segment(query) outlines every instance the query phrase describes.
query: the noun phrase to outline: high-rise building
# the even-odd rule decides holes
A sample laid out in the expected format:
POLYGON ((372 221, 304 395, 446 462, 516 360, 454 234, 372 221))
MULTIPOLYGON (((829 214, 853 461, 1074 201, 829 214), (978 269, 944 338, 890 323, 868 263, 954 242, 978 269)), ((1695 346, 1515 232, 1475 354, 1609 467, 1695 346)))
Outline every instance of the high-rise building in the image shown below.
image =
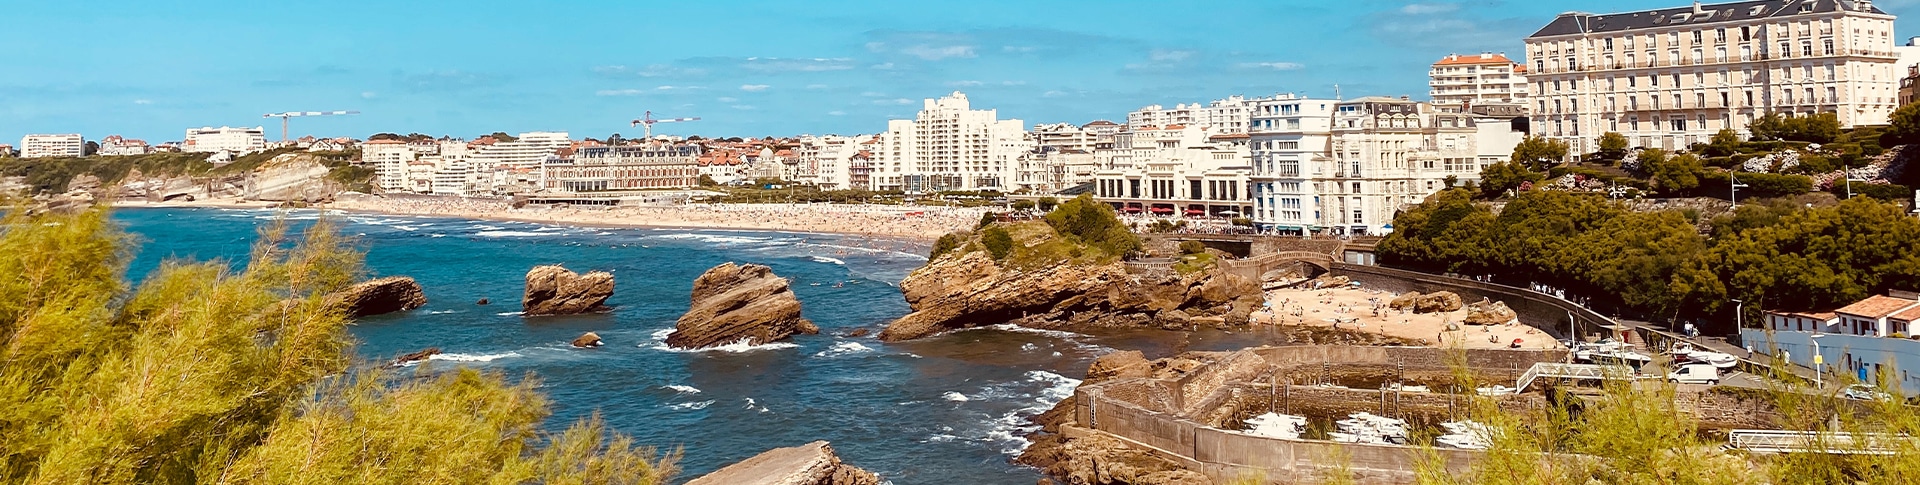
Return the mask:
POLYGON ((1466 107, 1494 103, 1508 104, 1524 102, 1527 94, 1527 85, 1524 66, 1509 59, 1503 54, 1483 53, 1476 55, 1450 55, 1434 63, 1430 69, 1430 95, 1436 109, 1452 112, 1463 112, 1466 107))
POLYGON ((1195 103, 1183 103, 1169 109, 1159 105, 1151 105, 1129 113, 1126 126, 1131 129, 1177 125, 1206 128, 1217 134, 1232 134, 1245 133, 1249 107, 1252 101, 1242 96, 1231 96, 1205 104, 1195 103))
POLYGON ((1575 154, 1595 151, 1602 132, 1622 132, 1635 146, 1674 149, 1708 140, 1718 129, 1744 130, 1753 119, 1771 114, 1803 115, 1833 112, 1844 127, 1885 124, 1898 101, 1900 49, 1894 45, 1894 16, 1874 7, 1869 0, 1759 0, 1608 14, 1563 13, 1526 39, 1533 132, 1569 142, 1575 154))
POLYGON ((409 175, 409 165, 417 159, 417 153, 408 147, 406 143, 398 140, 383 139, 367 141, 361 144, 361 156, 362 164, 375 170, 375 185, 385 191, 398 191, 411 190, 409 175))
POLYGON ((1020 119, 999 119, 995 110, 973 110, 966 95, 957 91, 942 98, 925 100, 923 107, 914 120, 890 120, 888 131, 881 136, 871 177, 876 189, 921 192, 947 190, 1009 190, 1014 179, 1017 159, 1033 145, 1020 119))
POLYGON ((85 155, 85 139, 79 134, 30 134, 23 137, 19 149, 21 158, 52 157, 79 157, 85 155))
POLYGON ((473 175, 476 179, 475 187, 479 191, 488 191, 500 186, 530 185, 536 183, 540 166, 547 156, 562 148, 568 148, 571 144, 567 132, 525 132, 513 141, 497 141, 472 145, 466 157, 471 165, 473 175))
POLYGON ((229 151, 237 153, 247 153, 263 149, 266 145, 263 127, 237 128, 223 126, 218 128, 208 127, 186 129, 182 152, 210 152, 229 151))

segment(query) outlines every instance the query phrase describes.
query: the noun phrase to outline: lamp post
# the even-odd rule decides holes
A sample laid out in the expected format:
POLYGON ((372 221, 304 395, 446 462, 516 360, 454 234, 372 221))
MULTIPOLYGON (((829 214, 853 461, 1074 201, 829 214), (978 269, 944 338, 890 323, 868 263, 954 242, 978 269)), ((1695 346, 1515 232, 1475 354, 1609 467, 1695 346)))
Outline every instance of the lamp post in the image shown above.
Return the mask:
POLYGON ((1730 300, 1736 303, 1736 326, 1737 330, 1744 330, 1743 317, 1743 300, 1739 299, 1732 299, 1730 300))
POLYGON ((1820 349, 1819 339, 1825 336, 1823 334, 1812 334, 1811 340, 1814 351, 1813 360, 1813 369, 1816 375, 1816 389, 1820 390, 1824 390, 1823 377, 1823 355, 1820 349))

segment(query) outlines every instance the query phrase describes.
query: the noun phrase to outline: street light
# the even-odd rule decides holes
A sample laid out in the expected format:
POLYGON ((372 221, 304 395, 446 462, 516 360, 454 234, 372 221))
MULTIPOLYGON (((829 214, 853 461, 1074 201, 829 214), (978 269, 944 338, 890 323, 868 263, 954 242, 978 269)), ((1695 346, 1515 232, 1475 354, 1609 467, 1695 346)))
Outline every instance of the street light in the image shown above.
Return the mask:
POLYGON ((1730 300, 1736 303, 1736 324, 1737 330, 1744 330, 1743 319, 1743 300, 1739 299, 1732 299, 1730 300))
POLYGON ((1813 364, 1813 369, 1816 375, 1816 389, 1824 390, 1823 379, 1823 356, 1820 349, 1819 339, 1825 336, 1825 334, 1814 334, 1810 337, 1814 349, 1813 364))

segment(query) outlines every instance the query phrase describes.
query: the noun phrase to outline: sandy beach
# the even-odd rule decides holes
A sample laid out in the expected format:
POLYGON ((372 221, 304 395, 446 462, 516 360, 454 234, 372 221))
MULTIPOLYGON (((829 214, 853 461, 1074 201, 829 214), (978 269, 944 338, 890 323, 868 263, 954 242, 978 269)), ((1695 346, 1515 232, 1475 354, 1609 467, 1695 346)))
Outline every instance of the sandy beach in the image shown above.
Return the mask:
POLYGON ((1385 304, 1397 295, 1366 289, 1340 287, 1316 290, 1288 288, 1268 291, 1266 297, 1273 311, 1255 312, 1252 317, 1256 322, 1267 322, 1277 325, 1303 325, 1373 333, 1412 340, 1426 341, 1437 347, 1457 346, 1468 349, 1506 349, 1517 339, 1521 348, 1533 350, 1561 349, 1566 347, 1548 335, 1530 326, 1517 324, 1482 326, 1459 324, 1456 330, 1447 330, 1449 322, 1463 322, 1468 312, 1464 309, 1451 312, 1418 314, 1390 309, 1385 304))
MULTIPOLYGON (((943 207, 832 204, 692 204, 669 206, 617 207, 576 206, 572 207, 529 206, 516 209, 503 199, 414 196, 402 197, 344 196, 331 203, 313 207, 359 213, 432 216, 592 226, 756 230, 859 235, 926 243, 952 231, 973 228, 987 209, 943 207)), ((148 203, 146 202, 115 202, 116 207, 270 208, 278 203, 229 199, 148 203)))

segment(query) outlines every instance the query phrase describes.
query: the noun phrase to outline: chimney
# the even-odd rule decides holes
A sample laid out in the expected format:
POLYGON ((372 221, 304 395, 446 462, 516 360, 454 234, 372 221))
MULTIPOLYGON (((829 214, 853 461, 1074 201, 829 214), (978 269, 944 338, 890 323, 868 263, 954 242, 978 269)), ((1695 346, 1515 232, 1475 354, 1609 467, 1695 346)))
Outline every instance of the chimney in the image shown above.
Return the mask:
POLYGON ((1873 10, 1873 4, 1872 0, 1856 0, 1857 9, 1860 11, 1866 12, 1873 10))

